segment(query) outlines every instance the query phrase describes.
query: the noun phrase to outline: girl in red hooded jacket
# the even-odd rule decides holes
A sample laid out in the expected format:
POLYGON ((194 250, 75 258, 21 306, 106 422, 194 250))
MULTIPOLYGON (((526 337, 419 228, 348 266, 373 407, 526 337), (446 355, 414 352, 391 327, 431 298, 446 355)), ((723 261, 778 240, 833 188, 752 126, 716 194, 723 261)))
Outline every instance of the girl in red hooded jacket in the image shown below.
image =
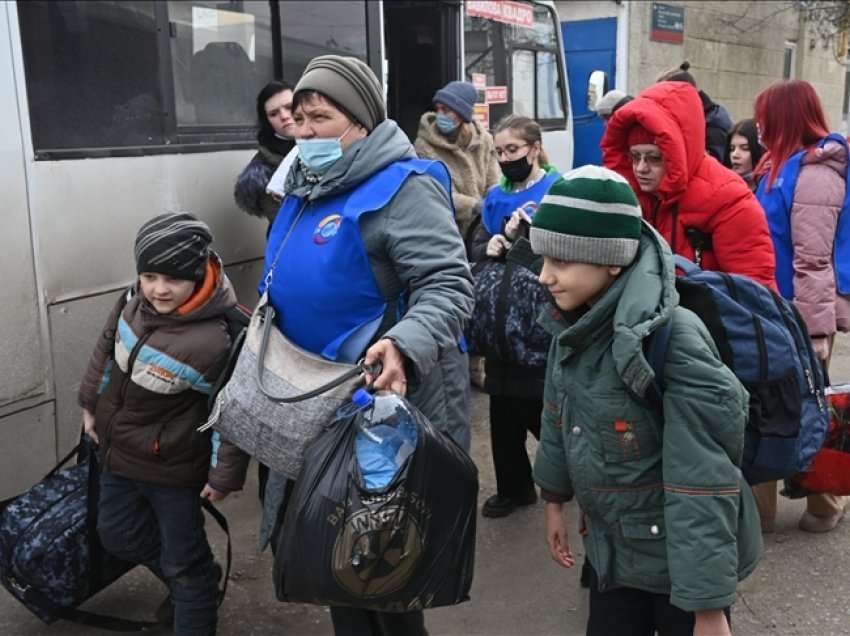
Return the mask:
POLYGON ((605 166, 618 172, 629 181, 641 204, 644 218, 654 226, 670 245, 674 252, 698 263, 705 269, 745 275, 772 289, 776 289, 774 274, 775 262, 773 246, 763 210, 743 180, 705 152, 705 123, 701 100, 696 90, 687 82, 662 82, 652 86, 617 111, 609 121, 601 144, 605 166))

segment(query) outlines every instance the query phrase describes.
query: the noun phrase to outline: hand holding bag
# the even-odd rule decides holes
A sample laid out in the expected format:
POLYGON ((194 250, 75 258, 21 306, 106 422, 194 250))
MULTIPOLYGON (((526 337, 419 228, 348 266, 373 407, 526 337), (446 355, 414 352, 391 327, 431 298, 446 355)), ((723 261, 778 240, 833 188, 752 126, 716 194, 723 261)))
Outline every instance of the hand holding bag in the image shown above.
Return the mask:
POLYGON ((329 361, 300 348, 285 337, 275 325, 275 311, 268 300, 268 290, 279 257, 301 215, 300 211, 284 239, 266 278, 266 289, 252 315, 241 350, 231 376, 216 398, 209 420, 200 430, 213 427, 226 439, 273 470, 295 480, 300 470, 306 445, 316 437, 324 425, 333 420, 339 407, 348 402, 352 394, 362 383, 361 376, 366 370, 376 376, 375 369, 368 369, 362 360, 355 365, 329 361))

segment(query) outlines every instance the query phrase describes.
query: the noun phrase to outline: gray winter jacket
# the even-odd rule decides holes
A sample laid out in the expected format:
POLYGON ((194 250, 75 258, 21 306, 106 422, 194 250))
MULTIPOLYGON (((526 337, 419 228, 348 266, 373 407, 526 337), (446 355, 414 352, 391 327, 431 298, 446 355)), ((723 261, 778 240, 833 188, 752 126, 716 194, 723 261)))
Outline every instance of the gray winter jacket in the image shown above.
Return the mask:
MULTIPOLYGON (((439 184, 427 175, 411 175, 386 207, 360 218, 360 231, 377 284, 385 298, 397 298, 404 289, 408 291, 408 309, 399 321, 385 329, 381 337, 391 339, 407 359, 409 398, 437 428, 446 432, 465 449, 469 449, 470 435, 468 360, 457 344, 473 308, 473 285, 463 243, 454 222, 451 198, 439 184)), ((366 137, 347 148, 342 157, 317 183, 311 183, 299 161, 294 165, 286 180, 286 193, 314 201, 339 194, 354 188, 378 171, 398 160, 417 158, 408 138, 393 120, 387 120, 379 125, 366 137)), ((266 489, 266 517, 270 511, 268 501, 277 498, 266 489)), ((279 479, 270 479, 269 487, 278 490, 279 479)))

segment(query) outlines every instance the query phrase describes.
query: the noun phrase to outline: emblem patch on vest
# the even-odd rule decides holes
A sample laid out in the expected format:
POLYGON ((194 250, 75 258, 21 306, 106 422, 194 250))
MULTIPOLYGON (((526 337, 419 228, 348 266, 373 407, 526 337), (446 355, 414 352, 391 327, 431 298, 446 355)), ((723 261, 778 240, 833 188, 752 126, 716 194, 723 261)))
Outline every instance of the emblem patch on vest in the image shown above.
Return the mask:
POLYGON ((313 242, 318 245, 323 245, 329 242, 337 233, 340 227, 343 218, 339 214, 334 214, 325 217, 318 224, 313 233, 313 242))

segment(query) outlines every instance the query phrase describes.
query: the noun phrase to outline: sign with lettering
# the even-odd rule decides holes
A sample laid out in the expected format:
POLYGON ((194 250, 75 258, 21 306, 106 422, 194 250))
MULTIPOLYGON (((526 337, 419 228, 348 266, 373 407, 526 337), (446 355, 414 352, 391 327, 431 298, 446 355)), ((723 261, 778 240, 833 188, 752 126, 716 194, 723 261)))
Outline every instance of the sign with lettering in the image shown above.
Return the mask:
POLYGON ((477 90, 484 91, 486 88, 486 74, 482 73, 472 73, 471 76, 473 86, 477 90))
POLYGON ((503 104, 508 102, 508 90, 507 86, 490 86, 485 88, 485 102, 488 104, 503 104))
POLYGON ((469 0, 465 3, 467 16, 479 17, 522 27, 534 27, 534 10, 531 4, 509 0, 469 0))
POLYGON ((676 6, 658 3, 652 3, 652 20, 650 38, 651 40, 670 43, 682 43, 684 38, 685 8, 676 6))
POLYGON ((474 120, 479 122, 484 129, 489 129, 489 105, 487 104, 476 103, 474 106, 474 110, 473 115, 474 120))

